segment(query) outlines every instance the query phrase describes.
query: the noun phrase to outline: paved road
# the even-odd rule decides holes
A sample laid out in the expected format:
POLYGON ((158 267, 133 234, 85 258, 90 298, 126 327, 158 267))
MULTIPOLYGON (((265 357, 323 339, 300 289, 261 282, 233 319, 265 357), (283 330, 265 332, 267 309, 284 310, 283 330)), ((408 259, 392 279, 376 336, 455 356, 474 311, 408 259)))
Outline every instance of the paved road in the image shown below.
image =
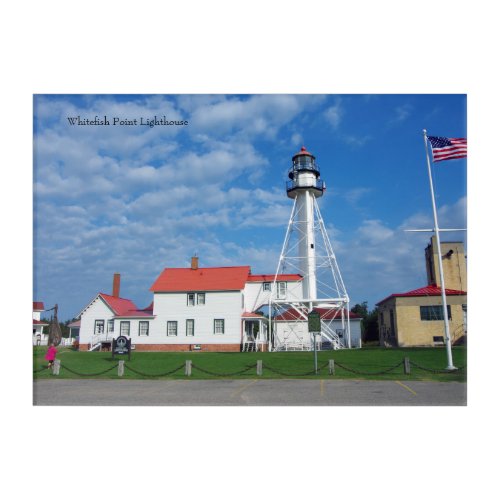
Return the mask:
POLYGON ((250 380, 183 380, 161 381, 115 380, 35 380, 33 388, 33 404, 48 406, 462 406, 466 405, 466 384, 455 382, 385 381, 337 380, 280 380, 252 379, 250 380))

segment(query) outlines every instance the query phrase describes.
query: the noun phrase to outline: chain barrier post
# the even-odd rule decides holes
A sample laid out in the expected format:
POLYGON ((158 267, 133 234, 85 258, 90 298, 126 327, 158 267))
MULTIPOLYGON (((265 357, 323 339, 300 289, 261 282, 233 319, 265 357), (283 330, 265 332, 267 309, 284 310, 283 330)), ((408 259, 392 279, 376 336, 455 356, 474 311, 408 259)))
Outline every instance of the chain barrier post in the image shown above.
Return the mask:
POLYGON ((125 361, 123 360, 119 360, 118 365, 118 376, 121 377, 124 375, 124 369, 125 361))
POLYGON ((60 360, 56 359, 55 358, 52 368, 52 374, 55 375, 59 375, 60 367, 60 360))
POLYGON ((330 359, 329 362, 329 375, 335 375, 335 363, 333 359, 330 359))
POLYGON ((192 366, 192 361, 190 360, 186 360, 185 365, 185 375, 187 376, 191 376, 192 366))
POLYGON ((257 374, 258 376, 262 376, 263 368, 263 364, 262 360, 257 360, 257 364, 256 368, 257 374))
POLYGON ((410 362, 410 361, 409 357, 404 357, 404 373, 405 375, 409 375, 411 371, 410 362))

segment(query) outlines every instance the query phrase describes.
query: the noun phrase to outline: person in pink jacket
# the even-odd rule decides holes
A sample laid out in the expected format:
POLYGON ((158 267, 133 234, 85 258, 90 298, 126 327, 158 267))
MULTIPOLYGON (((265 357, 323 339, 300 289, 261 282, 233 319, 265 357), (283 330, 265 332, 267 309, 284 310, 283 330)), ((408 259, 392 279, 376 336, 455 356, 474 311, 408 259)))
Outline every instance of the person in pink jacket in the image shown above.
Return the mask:
POLYGON ((52 343, 49 348, 45 356, 45 359, 49 362, 48 366, 49 370, 52 366, 56 357, 57 351, 57 350, 53 343, 52 343))

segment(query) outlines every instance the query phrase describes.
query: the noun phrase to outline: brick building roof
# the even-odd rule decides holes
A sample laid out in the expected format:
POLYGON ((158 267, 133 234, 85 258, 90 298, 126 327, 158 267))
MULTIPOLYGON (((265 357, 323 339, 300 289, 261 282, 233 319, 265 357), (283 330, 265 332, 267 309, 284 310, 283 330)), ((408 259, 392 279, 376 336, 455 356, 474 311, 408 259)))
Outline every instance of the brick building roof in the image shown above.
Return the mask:
MULTIPOLYGON (((394 297, 412 297, 435 296, 441 296, 441 287, 431 285, 423 287, 417 289, 402 293, 395 293, 390 295, 377 303, 376 306, 394 297)), ((449 296, 463 295, 467 295, 467 292, 459 290, 445 289, 446 295, 449 296)))

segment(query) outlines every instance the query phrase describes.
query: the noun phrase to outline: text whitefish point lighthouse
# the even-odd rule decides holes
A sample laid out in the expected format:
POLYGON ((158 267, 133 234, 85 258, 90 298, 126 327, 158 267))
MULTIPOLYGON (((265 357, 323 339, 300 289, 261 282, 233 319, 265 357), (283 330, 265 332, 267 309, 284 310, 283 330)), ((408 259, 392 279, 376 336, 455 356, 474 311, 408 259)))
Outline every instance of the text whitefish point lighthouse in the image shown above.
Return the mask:
POLYGON ((102 349, 110 346, 112 339, 122 335, 130 338, 134 349, 144 351, 180 351, 309 350, 314 347, 313 338, 320 349, 333 349, 360 345, 360 318, 349 312, 349 301, 319 209, 317 200, 326 190, 313 155, 303 148, 292 159, 286 193, 294 202, 277 270, 274 274, 253 274, 249 266, 213 267, 200 267, 197 256, 191 260, 191 266, 186 268, 164 268, 150 288, 154 298, 147 307, 140 309, 130 300, 120 296, 120 277, 116 274, 112 295, 101 292, 80 312, 80 350, 102 349), (308 315, 313 311, 320 314, 320 335, 312 336, 308 330, 308 315))

